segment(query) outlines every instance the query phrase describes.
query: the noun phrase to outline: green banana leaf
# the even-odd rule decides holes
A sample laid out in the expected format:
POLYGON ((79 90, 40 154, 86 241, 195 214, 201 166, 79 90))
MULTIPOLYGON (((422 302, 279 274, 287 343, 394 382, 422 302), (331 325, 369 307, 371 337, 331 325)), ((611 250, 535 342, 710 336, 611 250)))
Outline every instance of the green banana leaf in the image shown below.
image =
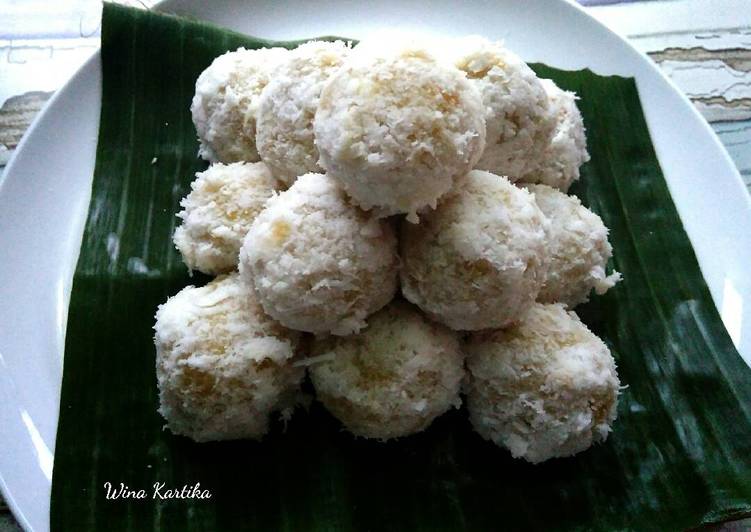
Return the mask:
POLYGON ((187 192, 194 173, 205 167, 196 157, 197 143, 188 110, 196 78, 215 56, 239 46, 256 47, 272 44, 194 21, 105 4, 102 33, 103 96, 99 139, 91 205, 71 296, 51 502, 52 530, 354 530, 616 529, 675 530, 742 516, 751 513, 751 372, 736 352, 718 316, 656 159, 633 80, 584 71, 566 72, 536 64, 538 73, 579 94, 592 157, 574 191, 607 223, 616 252, 613 266, 625 275, 618 287, 579 309, 584 321, 611 346, 624 385, 614 430, 607 442, 577 456, 533 466, 518 460, 472 433, 464 411, 448 413, 421 434, 388 444, 353 439, 317 403, 307 412, 298 412, 286 428, 278 425, 264 441, 197 444, 167 432, 159 415, 151 327, 156 306, 187 284, 205 283, 205 278, 190 278, 171 242, 179 200, 187 192), (163 491, 197 483, 212 494, 209 499, 153 499, 153 484, 164 483, 163 491), (106 499, 106 484, 145 490, 145 499, 106 499))

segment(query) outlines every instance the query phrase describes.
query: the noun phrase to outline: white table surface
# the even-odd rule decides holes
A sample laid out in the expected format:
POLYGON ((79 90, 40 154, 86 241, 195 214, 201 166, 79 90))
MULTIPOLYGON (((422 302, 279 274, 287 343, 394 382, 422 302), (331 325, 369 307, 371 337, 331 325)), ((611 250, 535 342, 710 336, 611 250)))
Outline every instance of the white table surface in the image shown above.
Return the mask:
MULTIPOLYGON (((751 0, 654 0, 648 1, 580 0, 590 13, 618 33, 627 37, 637 49, 648 54, 688 96, 717 133, 738 167, 747 186, 751 190, 751 0)), ((97 0, 0 0, 0 149, 0 172, 31 121, 49 98, 99 46, 101 2, 97 0)), ((17 531, 18 526, 0 497, 0 532, 17 531)), ((143 8, 156 4, 154 0, 118 0, 122 4, 143 8)), ((749 530, 751 520, 725 525, 728 530, 749 530)))

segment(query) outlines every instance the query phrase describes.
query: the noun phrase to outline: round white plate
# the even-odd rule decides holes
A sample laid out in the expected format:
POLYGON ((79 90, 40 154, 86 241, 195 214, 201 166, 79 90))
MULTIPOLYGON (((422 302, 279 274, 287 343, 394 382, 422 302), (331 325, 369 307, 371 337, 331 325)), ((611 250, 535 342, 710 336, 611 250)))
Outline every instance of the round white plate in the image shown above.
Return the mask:
MULTIPOLYGON (((751 320, 744 307, 751 302, 751 279, 745 274, 751 261, 751 205, 740 176, 713 132, 684 96, 658 71, 654 64, 575 5, 559 0, 502 0, 455 3, 447 0, 424 2, 393 0, 367 3, 321 0, 314 2, 234 1, 172 0, 159 5, 161 10, 195 16, 248 34, 275 39, 293 39, 329 34, 361 38, 385 28, 455 36, 473 34, 502 39, 527 61, 540 61, 559 68, 576 69, 588 67, 600 74, 619 74, 636 78, 646 117, 662 168, 716 304, 731 335, 746 361, 751 360, 751 320)), ((88 206, 95 155, 101 87, 99 54, 95 55, 52 100, 26 135, 9 166, 0 190, 0 428, 0 488, 23 527, 40 531, 49 529, 49 496, 59 400, 68 298, 88 206)))

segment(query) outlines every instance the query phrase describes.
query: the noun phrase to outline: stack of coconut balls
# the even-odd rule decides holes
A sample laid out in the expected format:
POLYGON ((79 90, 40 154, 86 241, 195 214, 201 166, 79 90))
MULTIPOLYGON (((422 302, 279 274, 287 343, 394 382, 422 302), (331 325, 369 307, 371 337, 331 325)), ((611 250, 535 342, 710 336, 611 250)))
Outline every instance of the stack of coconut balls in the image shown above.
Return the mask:
POLYGON ((621 275, 605 271, 612 252, 602 220, 566 191, 588 157, 583 124, 574 95, 537 76, 524 62, 499 43, 475 37, 440 43, 359 44, 313 41, 290 51, 282 49, 237 50, 218 57, 198 78, 191 111, 201 144, 199 154, 213 164, 195 180, 183 201, 174 241, 188 267, 218 277, 203 287, 188 286, 158 308, 155 324, 160 411, 172 432, 200 441, 263 437, 273 414, 288 419, 301 397, 301 383, 308 373, 318 400, 355 436, 386 441, 424 431, 436 417, 465 402, 473 428, 484 438, 533 463, 574 454, 606 438, 616 415, 619 381, 609 348, 581 322, 571 308, 612 287, 621 275))

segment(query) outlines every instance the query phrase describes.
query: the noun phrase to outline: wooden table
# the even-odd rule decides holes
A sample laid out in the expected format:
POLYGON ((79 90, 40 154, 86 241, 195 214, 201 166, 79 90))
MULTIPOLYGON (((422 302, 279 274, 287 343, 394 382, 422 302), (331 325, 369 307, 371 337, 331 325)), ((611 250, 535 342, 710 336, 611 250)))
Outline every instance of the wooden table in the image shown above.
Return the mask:
MULTIPOLYGON (((589 12, 618 33, 627 36, 634 46, 651 57, 689 98, 711 125, 737 165, 747 186, 751 190, 751 0, 656 0, 643 2, 603 0, 580 0, 589 12)), ((49 98, 99 46, 100 3, 96 0, 61 0, 56 2, 28 1, 0 7, 0 153, 0 170, 4 166, 31 121, 49 98)), ((15 531, 19 529, 0 497, 0 532, 15 531)), ((728 530, 746 530, 751 528, 751 520, 724 525, 728 530)), ((117 2, 141 7, 153 5, 155 0, 121 0, 117 2)))
POLYGON ((635 47, 650 56, 691 100, 716 132, 737 166, 747 186, 751 188, 751 2, 747 0, 690 0, 660 1, 620 3, 588 7, 591 13, 619 34, 627 36, 635 47))

